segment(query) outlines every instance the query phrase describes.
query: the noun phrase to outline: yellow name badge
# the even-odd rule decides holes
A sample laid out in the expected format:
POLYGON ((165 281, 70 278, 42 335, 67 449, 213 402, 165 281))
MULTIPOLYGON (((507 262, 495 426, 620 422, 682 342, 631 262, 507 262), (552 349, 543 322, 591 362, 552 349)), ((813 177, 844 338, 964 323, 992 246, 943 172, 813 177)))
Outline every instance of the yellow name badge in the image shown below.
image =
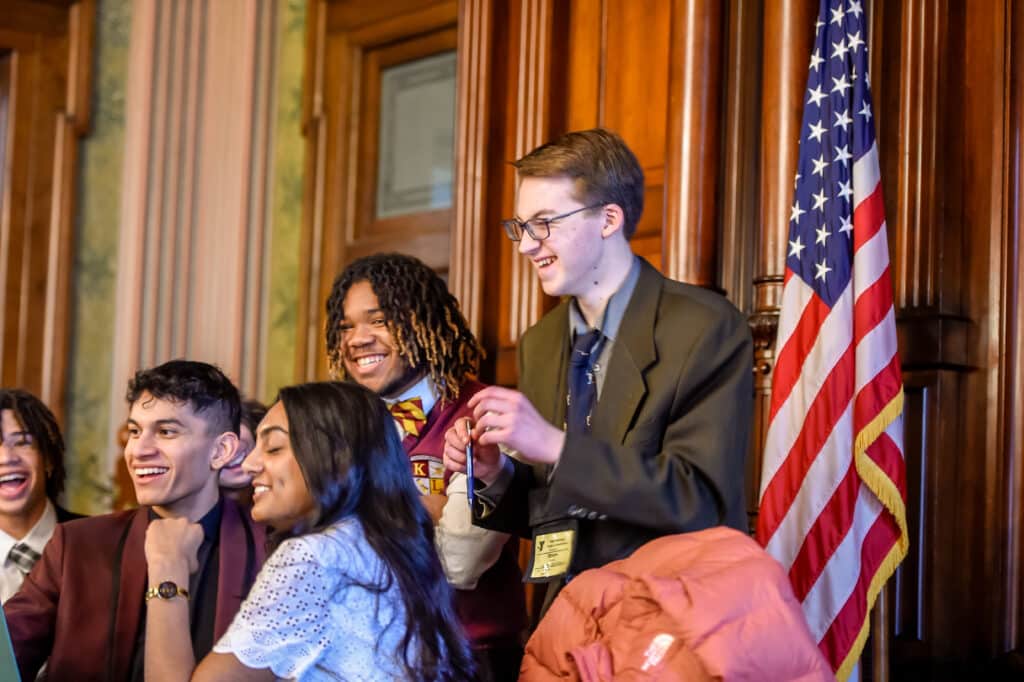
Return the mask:
POLYGON ((533 562, 529 576, 531 580, 542 581, 563 575, 569 570, 573 553, 575 537, 575 529, 570 529, 540 534, 534 538, 533 562))

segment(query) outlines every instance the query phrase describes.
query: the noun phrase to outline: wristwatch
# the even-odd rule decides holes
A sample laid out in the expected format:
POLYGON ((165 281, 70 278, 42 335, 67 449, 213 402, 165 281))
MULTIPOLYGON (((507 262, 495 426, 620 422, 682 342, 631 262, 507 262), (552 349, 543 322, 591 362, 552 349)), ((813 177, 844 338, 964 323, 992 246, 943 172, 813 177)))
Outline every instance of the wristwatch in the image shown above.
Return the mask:
POLYGON ((145 594, 145 602, 157 597, 164 600, 170 600, 180 595, 186 599, 190 597, 189 591, 187 589, 180 587, 174 581, 165 581, 154 587, 150 587, 145 594))

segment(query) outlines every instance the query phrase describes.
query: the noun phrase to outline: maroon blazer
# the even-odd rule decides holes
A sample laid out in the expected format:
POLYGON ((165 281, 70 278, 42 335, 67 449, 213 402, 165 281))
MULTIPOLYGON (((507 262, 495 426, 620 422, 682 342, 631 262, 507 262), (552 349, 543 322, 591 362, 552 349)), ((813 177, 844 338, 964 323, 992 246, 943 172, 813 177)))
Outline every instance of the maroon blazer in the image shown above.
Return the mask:
MULTIPOLYGON (((51 682, 98 680, 118 681, 128 679, 134 649, 138 639, 148 578, 144 550, 145 533, 149 522, 149 507, 59 523, 39 560, 27 576, 19 591, 3 605, 22 679, 34 680, 39 669, 49 658, 47 674, 51 682)), ((253 522, 235 502, 222 499, 218 585, 214 632, 215 640, 225 632, 265 559, 265 527, 253 522)))

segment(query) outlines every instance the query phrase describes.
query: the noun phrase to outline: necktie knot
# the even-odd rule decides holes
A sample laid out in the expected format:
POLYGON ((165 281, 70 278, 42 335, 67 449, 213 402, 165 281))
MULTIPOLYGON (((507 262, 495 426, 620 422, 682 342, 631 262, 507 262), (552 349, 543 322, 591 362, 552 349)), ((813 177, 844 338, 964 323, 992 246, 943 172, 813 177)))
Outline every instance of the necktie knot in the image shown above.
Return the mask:
POLYGON ((571 364, 576 366, 592 364, 591 354, 597 350, 596 346, 602 337, 602 331, 593 329, 588 332, 583 334, 577 334, 576 338, 573 344, 570 360, 571 364))
POLYGON ((422 400, 418 397, 406 400, 393 402, 389 407, 389 411, 394 419, 400 424, 406 433, 415 437, 419 437, 427 420, 423 408, 422 400))
POLYGON ((33 566, 41 557, 41 555, 25 543, 19 542, 14 545, 9 552, 7 559, 16 566, 24 574, 28 574, 33 566))

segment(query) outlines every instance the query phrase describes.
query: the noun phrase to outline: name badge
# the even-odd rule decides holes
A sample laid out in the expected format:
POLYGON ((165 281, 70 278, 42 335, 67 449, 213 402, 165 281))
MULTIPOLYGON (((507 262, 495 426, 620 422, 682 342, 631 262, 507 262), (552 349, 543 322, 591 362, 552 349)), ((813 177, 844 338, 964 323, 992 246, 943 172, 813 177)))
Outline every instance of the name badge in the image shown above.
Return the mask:
POLYGON ((526 582, 548 582, 560 579, 566 575, 570 568, 575 550, 577 527, 575 519, 555 524, 549 524, 534 531, 534 535, 531 561, 525 577, 526 582))

